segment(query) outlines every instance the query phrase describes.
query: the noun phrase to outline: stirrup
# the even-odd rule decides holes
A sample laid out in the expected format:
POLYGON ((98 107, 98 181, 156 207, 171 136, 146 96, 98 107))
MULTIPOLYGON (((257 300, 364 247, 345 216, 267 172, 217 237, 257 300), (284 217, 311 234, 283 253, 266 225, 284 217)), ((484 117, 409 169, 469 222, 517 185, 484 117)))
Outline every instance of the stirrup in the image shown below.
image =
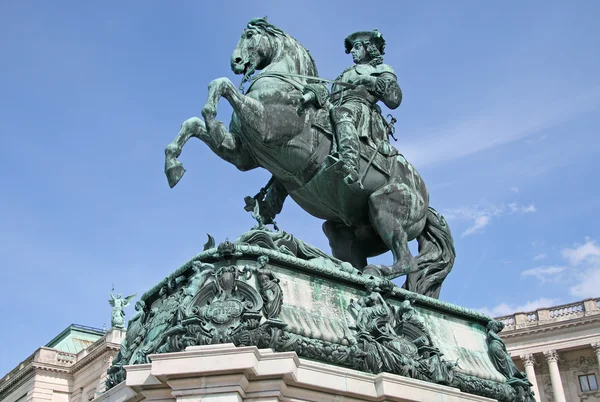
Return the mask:
POLYGON ((359 174, 358 169, 354 169, 344 163, 342 166, 341 170, 344 176, 344 182, 349 185, 353 184, 357 182, 359 178, 359 174))

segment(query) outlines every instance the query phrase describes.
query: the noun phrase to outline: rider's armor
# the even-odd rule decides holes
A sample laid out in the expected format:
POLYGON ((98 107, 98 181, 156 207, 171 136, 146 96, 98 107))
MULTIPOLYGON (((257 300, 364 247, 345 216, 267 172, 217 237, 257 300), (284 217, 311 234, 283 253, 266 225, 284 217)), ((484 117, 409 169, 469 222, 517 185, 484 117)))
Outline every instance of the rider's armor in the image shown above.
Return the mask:
POLYGON ((358 178, 359 158, 359 140, 370 143, 376 146, 382 141, 387 141, 387 135, 383 118, 381 114, 381 110, 377 104, 386 89, 389 80, 395 81, 395 75, 393 70, 390 66, 383 64, 373 66, 369 64, 357 64, 345 70, 336 81, 353 84, 359 82, 365 76, 378 77, 373 86, 367 86, 368 92, 364 88, 350 89, 333 84, 331 98, 332 108, 330 113, 332 122, 335 128, 338 150, 341 159, 344 163, 343 168, 349 184, 353 182, 358 178), (378 95, 378 88, 384 89, 378 95))

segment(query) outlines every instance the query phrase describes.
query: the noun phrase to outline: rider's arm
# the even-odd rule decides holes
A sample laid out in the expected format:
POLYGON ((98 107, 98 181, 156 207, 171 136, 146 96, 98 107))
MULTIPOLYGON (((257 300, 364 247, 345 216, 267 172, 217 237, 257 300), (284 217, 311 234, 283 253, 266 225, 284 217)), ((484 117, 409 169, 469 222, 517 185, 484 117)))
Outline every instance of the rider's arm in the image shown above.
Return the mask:
POLYGON ((389 109, 396 109, 401 104, 402 98, 402 92, 400 88, 395 75, 389 72, 385 72, 376 79, 373 91, 372 93, 378 97, 389 109))

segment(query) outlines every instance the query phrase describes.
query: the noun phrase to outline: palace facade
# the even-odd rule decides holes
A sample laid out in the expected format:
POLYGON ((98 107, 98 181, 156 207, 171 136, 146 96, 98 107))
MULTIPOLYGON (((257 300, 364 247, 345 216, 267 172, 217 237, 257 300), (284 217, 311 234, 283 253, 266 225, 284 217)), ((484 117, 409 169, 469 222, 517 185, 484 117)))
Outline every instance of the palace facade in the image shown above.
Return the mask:
POLYGON ((496 319, 504 322, 506 328, 500 333, 512 358, 520 369, 526 372, 539 402, 549 402, 600 401, 599 381, 600 377, 600 299, 587 299, 578 302, 546 308, 541 308, 535 311, 517 313, 496 319))
POLYGON ((88 402, 95 398, 105 390, 104 384, 107 370, 120 349, 120 345, 125 336, 125 330, 113 328, 109 331, 73 324, 64 330, 46 345, 39 348, 6 375, 0 379, 0 402, 88 402))

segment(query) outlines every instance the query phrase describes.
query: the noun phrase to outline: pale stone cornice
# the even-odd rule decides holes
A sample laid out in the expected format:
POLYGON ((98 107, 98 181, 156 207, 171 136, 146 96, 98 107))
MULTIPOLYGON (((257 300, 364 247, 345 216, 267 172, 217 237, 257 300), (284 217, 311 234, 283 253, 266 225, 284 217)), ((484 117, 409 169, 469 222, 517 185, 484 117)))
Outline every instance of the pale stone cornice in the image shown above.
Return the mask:
POLYGON ((85 354, 81 357, 71 364, 56 364, 40 357, 40 351, 49 351, 55 353, 62 353, 58 350, 43 347, 39 348, 27 359, 1 379, 0 380, 0 400, 5 395, 25 381, 34 376, 37 370, 41 370, 70 375, 80 370, 86 366, 94 362, 103 355, 112 353, 116 354, 120 349, 120 344, 112 342, 107 342, 106 335, 84 350, 85 354))
POLYGON ((121 400, 129 402, 141 394, 150 399, 196 399, 200 395, 236 393, 245 398, 253 398, 271 396, 286 400, 302 397, 306 400, 319 400, 318 395, 335 395, 349 401, 408 400, 436 400, 443 396, 445 400, 478 401, 488 401, 489 399, 465 393, 455 388, 430 383, 387 373, 374 375, 327 364, 301 359, 293 352, 274 353, 269 349, 259 349, 255 347, 236 347, 232 344, 191 347, 182 352, 149 355, 152 363, 141 365, 126 366, 127 376, 125 381, 99 397, 97 401, 121 400), (318 399, 311 399, 310 394, 318 399))
POLYGON ((505 344, 510 355, 514 357, 521 356, 529 354, 542 353, 549 350, 554 350, 558 351, 584 347, 591 347, 591 344, 598 340, 599 334, 589 334, 582 336, 573 336, 558 340, 552 340, 542 341, 538 339, 531 343, 528 342, 522 345, 518 345, 514 346, 510 344, 505 344))
POLYGON ((60 373, 70 374, 71 372, 70 367, 61 366, 52 364, 50 363, 38 362, 34 362, 33 364, 33 368, 37 370, 42 370, 60 373))
POLYGON ((35 370, 32 363, 30 362, 11 377, 0 384, 0 400, 3 400, 4 395, 10 393, 11 389, 16 388, 21 384, 27 381, 35 375, 35 370))
POLYGON ((594 323, 600 323, 600 314, 592 315, 580 317, 570 320, 541 322, 540 324, 516 328, 509 331, 503 331, 499 334, 504 340, 543 332, 553 331, 559 329, 574 327, 594 323))
POLYGON ((29 378, 34 372, 33 363, 37 354, 39 350, 38 348, 36 351, 23 361, 16 367, 0 379, 0 396, 11 388, 15 384, 20 382, 25 377, 29 378))
POLYGON ((74 373, 80 370, 84 367, 95 361, 99 357, 108 352, 118 352, 121 346, 119 344, 104 342, 101 344, 91 352, 75 363, 71 368, 71 372, 74 373))

